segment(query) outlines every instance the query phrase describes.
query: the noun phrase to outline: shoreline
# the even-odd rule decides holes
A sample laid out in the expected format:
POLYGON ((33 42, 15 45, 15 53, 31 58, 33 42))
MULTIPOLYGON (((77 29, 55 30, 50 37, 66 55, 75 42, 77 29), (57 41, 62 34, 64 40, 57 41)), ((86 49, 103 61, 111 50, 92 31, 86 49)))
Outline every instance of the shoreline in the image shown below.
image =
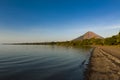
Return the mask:
POLYGON ((116 46, 94 46, 94 48, 92 52, 91 51, 91 55, 89 61, 88 68, 85 73, 85 80, 120 80, 120 47, 116 46))

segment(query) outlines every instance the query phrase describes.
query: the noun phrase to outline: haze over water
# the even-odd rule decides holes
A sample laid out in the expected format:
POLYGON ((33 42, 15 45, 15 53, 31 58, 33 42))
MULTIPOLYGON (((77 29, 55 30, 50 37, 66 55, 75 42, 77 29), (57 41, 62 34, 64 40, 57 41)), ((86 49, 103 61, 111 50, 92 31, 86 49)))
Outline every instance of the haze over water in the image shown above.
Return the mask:
POLYGON ((42 46, 38 45, 34 46, 17 45, 0 45, 0 80, 83 80, 83 74, 85 69, 85 65, 88 61, 87 60, 89 59, 91 48, 71 48, 55 46, 42 46))

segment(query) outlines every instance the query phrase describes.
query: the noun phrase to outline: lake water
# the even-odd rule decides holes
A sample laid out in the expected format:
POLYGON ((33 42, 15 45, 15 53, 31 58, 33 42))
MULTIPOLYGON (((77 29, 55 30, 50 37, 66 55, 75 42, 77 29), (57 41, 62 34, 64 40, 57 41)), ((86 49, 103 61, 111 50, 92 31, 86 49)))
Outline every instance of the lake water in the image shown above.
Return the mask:
POLYGON ((83 74, 85 70, 85 66, 88 61, 90 54, 91 48, 72 48, 56 46, 52 46, 28 45, 0 45, 0 80, 83 80, 84 75, 83 74))

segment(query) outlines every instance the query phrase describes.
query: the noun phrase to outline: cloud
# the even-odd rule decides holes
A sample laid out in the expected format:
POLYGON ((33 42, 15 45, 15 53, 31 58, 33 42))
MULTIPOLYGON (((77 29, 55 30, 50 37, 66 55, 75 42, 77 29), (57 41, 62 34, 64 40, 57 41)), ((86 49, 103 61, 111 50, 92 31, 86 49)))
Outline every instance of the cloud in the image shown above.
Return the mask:
POLYGON ((107 27, 106 29, 120 29, 120 26, 109 26, 111 27, 107 27))

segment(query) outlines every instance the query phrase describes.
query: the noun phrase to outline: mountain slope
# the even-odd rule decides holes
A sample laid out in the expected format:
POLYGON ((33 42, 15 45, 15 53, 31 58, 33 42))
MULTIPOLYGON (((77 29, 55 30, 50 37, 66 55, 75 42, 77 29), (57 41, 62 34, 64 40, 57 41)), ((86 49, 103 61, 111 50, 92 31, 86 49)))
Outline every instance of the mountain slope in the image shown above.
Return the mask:
POLYGON ((99 35, 93 32, 89 31, 88 32, 81 36, 73 40, 73 41, 77 41, 81 40, 94 38, 97 39, 102 39, 104 38, 99 35))

